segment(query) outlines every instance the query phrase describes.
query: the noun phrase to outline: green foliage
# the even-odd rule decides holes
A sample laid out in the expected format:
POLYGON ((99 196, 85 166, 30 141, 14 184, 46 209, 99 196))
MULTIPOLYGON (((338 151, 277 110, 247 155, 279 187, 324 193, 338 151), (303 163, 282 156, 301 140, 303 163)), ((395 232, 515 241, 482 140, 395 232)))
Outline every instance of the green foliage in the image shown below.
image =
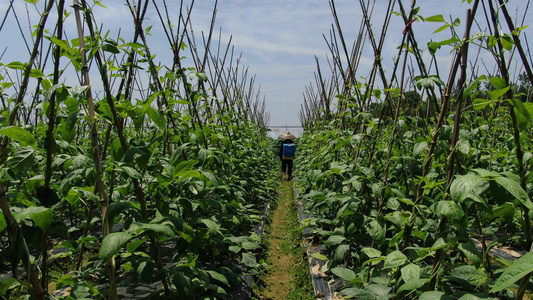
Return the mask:
MULTIPOLYGON (((471 98, 484 94, 485 99, 477 98, 463 115, 468 122, 462 123, 455 149, 449 147, 454 133, 451 114, 440 128, 423 128, 407 116, 400 116, 395 129, 391 120, 376 120, 361 118, 353 123, 356 129, 341 130, 335 127, 306 132, 299 142, 300 157, 296 163, 305 208, 311 216, 305 223, 314 228, 315 239, 327 249, 327 254, 316 257, 327 262, 324 268, 330 275, 345 280, 340 293, 345 296, 360 299, 376 299, 392 295, 422 299, 485 299, 505 295, 523 279, 529 279, 530 270, 525 257, 513 264, 500 265, 487 260, 494 258, 488 251, 502 243, 511 243, 515 247, 527 249, 527 215, 532 208, 530 183, 524 189, 517 167, 512 120, 506 115, 511 108, 515 112, 521 141, 527 151, 522 159, 524 164, 529 163, 531 114, 529 104, 515 99, 506 99, 511 89, 505 85, 500 78, 481 76, 466 87, 464 94, 471 98), (448 182, 447 169, 451 153, 455 154, 461 168, 448 182), (480 239, 479 234, 492 241, 490 247, 487 242, 483 248, 475 245, 473 238, 480 239), (432 269, 437 253, 441 253, 437 270, 432 269), (374 128, 379 122, 383 124, 378 138, 374 128), (436 278, 436 291, 430 290, 432 276, 436 278), (483 82, 489 82, 491 90, 481 90, 483 82), (431 162, 424 177, 423 169, 429 158, 431 162), (434 133, 434 152, 428 157, 434 133), (492 116, 485 107, 494 108, 492 116), (495 137, 489 144, 487 135, 495 137), (488 132, 487 121, 493 127, 488 132), (389 173, 385 181, 384 176, 386 169, 389 173), (487 116, 479 117, 481 111, 487 116)), ((436 76, 417 77, 416 82, 422 90, 444 85, 436 76)))
POLYGON ((7 127, 0 129, 0 134, 3 135, 7 136, 12 139, 20 143, 23 147, 27 146, 31 146, 35 148, 36 141, 35 140, 34 136, 24 129, 19 127, 13 126, 9 127, 7 127))
MULTIPOLYGON (((130 80, 137 81, 136 75, 156 78, 147 90, 131 95, 118 90, 107 93, 98 91, 89 99, 89 86, 80 85, 54 84, 37 68, 31 70, 30 77, 42 84, 36 103, 38 108, 31 112, 36 122, 26 126, 7 126, 11 106, 2 111, 0 135, 10 140, 0 159, 0 183, 8 187, 6 200, 19 226, 7 233, 8 224, 4 215, 0 215, 0 233, 9 235, 11 243, 0 243, 0 252, 5 253, 13 272, 17 272, 24 255, 35 254, 35 261, 42 261, 51 247, 50 240, 55 240, 64 255, 53 255, 54 260, 73 259, 68 275, 54 271, 46 276, 59 287, 70 286, 72 298, 107 298, 112 278, 102 265, 115 263, 118 285, 131 284, 130 279, 139 285, 164 284, 167 290, 154 290, 151 296, 172 298, 187 295, 192 299, 231 299, 233 292, 241 286, 243 274, 257 274, 265 264, 255 258, 262 240, 251 232, 262 219, 263 209, 276 196, 277 160, 273 150, 274 141, 267 137, 258 115, 252 112, 255 104, 237 99, 218 99, 208 94, 209 75, 190 68, 167 69, 163 74, 143 73, 165 69, 150 65, 149 47, 139 43, 124 43, 122 39, 112 40, 97 31, 84 38, 89 64, 99 68, 101 79, 126 78, 133 71, 130 80), (100 163, 95 157, 95 137, 99 143, 100 163), (101 238, 102 226, 109 226, 110 233, 101 238), (95 117, 90 119, 90 99, 94 107, 95 117), (96 63, 98 54, 103 60, 96 63), (94 125, 96 136, 91 134, 94 125), (74 270, 79 262, 80 270, 74 270)), ((80 39, 65 40, 49 35, 48 42, 59 49, 62 61, 69 67, 61 72, 79 72, 83 70, 80 39)), ((20 281, 7 280, 0 283, 0 297, 8 297, 20 289, 27 289, 31 284, 19 275, 20 281)), ((26 70, 27 63, 16 61, 1 65, 10 70, 26 70)), ((14 83, 2 82, 1 89, 9 89, 14 83)))
POLYGON ((526 276, 530 276, 533 271, 533 253, 529 252, 522 257, 517 260, 509 267, 504 269, 503 273, 499 276, 491 290, 491 292, 495 292, 500 291, 506 288, 515 283, 521 279, 526 276))

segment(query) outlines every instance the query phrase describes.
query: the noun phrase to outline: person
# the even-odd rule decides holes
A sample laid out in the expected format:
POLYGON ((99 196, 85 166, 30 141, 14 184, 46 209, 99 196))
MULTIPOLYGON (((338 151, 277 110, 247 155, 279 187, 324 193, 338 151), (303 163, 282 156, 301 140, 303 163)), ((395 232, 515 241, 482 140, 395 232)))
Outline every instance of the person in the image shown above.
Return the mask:
POLYGON ((294 156, 295 144, 293 140, 296 138, 294 135, 289 132, 280 135, 280 138, 284 140, 280 143, 279 151, 279 155, 282 165, 281 164, 282 174, 283 180, 290 180, 292 177, 293 162, 294 156), (286 152, 284 157, 284 144, 294 145, 292 153, 287 154, 286 152))

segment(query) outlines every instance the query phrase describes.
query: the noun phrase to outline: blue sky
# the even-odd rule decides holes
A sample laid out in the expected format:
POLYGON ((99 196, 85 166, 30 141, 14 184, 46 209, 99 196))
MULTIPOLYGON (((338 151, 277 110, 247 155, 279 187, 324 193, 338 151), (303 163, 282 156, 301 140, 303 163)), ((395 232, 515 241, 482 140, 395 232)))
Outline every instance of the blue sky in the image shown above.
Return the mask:
MULTIPOLYGON (((250 76, 256 73, 256 88, 260 88, 266 100, 271 125, 299 125, 298 113, 303 100, 303 93, 306 86, 314 85, 316 69, 315 55, 319 58, 323 71, 328 69, 326 57, 330 55, 322 34, 329 36, 333 20, 328 0, 219 0, 215 29, 217 38, 220 27, 222 31, 222 43, 226 43, 231 35, 236 55, 242 54, 242 64, 249 67, 250 76)), ((131 35, 131 18, 124 1, 110 0, 100 0, 108 8, 95 10, 97 21, 116 34, 120 27, 122 37, 128 39, 131 35)), ((0 62, 5 63, 13 60, 26 61, 28 56, 26 50, 20 59, 22 40, 14 19, 11 14, 0 34, 0 54, 5 53, 0 62)), ((362 16, 358 0, 336 0, 335 2, 347 43, 350 47, 356 38, 362 16)), ((471 6, 458 0, 424 0, 417 3, 421 8, 419 14, 425 17, 442 13, 446 19, 465 18, 466 9, 471 6)), ((160 25, 152 5, 150 3, 149 19, 145 21, 145 27, 155 24, 148 41, 153 52, 165 63, 168 50, 168 43, 162 39, 160 25)), ((200 42, 200 31, 208 32, 214 0, 197 0, 194 5, 192 21, 193 28, 200 42)), ((383 62, 384 66, 390 66, 395 55, 404 29, 403 22, 399 17, 393 17, 384 49, 383 62)), ((434 23, 415 22, 413 28, 420 46, 424 47, 430 39, 439 40, 449 37, 449 32, 431 34, 441 25, 434 23)), ((387 1, 377 0, 372 21, 376 35, 380 32, 387 1)), ((15 7, 22 24, 26 21, 26 4, 32 22, 36 23, 37 19, 34 8, 22 1, 15 1, 15 7)), ((356 76, 366 76, 372 63, 373 57, 368 43, 356 76)), ((521 18, 527 0, 510 0, 508 6, 510 13, 521 18)), ((449 66, 451 55, 449 50, 438 51, 438 59, 441 70, 449 66)), ((175 11, 179 8, 179 0, 168 0, 170 12, 175 11)), ((0 6, 0 18, 4 16, 9 1, 1 1, 0 6)), ((533 25, 531 12, 524 23, 533 25)), ((41 10, 45 2, 41 0, 36 6, 41 10)), ((72 15, 67 22, 73 26, 74 19, 72 15)), ((527 28, 526 33, 531 35, 532 28, 527 28)), ((404 1, 404 5, 410 6, 411 1, 404 1)), ((462 36, 463 26, 458 29, 462 36)), ((29 28, 23 28, 27 35, 29 28)), ((72 31, 69 38, 75 37, 72 31)), ((474 28, 473 33, 481 30, 474 28)), ((490 60, 489 56, 485 55, 486 60, 490 60)))
MULTIPOLYGON (((299 125, 297 114, 302 102, 304 88, 314 81, 314 74, 317 70, 314 56, 318 56, 323 71, 328 69, 325 56, 330 56, 323 34, 328 37, 332 27, 333 19, 328 0, 238 1, 223 1, 219 2, 218 24, 227 35, 233 35, 233 44, 243 51, 244 63, 250 66, 252 72, 258 74, 258 80, 267 99, 268 107, 271 113, 271 125, 299 125)), ((353 0, 336 0, 335 4, 346 39, 349 47, 356 38, 362 16, 359 1, 353 0)), ((467 3, 463 3, 459 0, 449 1, 426 0, 417 2, 417 6, 421 6, 420 15, 426 17, 442 13, 446 19, 465 18, 466 10, 472 6, 467 3)), ((393 17, 384 49, 384 64, 390 66, 400 44, 403 28, 403 21, 398 17, 393 17)), ((443 32, 439 34, 431 34, 442 24, 418 22, 412 25, 420 46, 425 46, 430 39, 438 40, 448 38, 450 32, 443 32)), ((375 5, 373 18, 374 30, 376 34, 380 32, 387 1, 381 0, 375 5)), ((367 76, 374 58, 367 43, 367 51, 363 58, 357 76, 367 76)), ((450 49, 437 52, 441 68, 449 66, 451 60, 450 49)), ((526 1, 511 0, 508 8, 511 14, 516 13, 516 5, 524 6, 526 1)), ((533 19, 530 13, 526 24, 533 24, 533 19)), ((412 1, 404 1, 404 5, 409 6, 412 1)), ((463 27, 459 27, 459 34, 463 34, 463 27)), ((476 27, 472 32, 480 32, 476 27)))

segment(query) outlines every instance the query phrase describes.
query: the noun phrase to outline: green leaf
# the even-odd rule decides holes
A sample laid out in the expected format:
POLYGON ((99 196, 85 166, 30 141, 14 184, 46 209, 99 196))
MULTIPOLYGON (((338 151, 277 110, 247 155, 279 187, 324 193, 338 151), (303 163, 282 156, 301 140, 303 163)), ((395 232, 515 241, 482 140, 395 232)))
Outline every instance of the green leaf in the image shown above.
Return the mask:
POLYGON ((328 258, 328 257, 322 254, 318 253, 314 252, 316 253, 312 253, 310 256, 317 259, 322 260, 326 260, 327 262, 328 258))
POLYGON ((76 133, 76 126, 75 126, 78 120, 78 115, 77 113, 73 113, 68 116, 67 120, 59 125, 59 133, 60 131, 62 137, 69 143, 73 141, 75 137, 76 133))
POLYGON ((21 213, 16 216, 17 221, 21 222, 20 221, 28 217, 33 220, 38 227, 44 232, 48 230, 53 219, 54 215, 50 209, 43 207, 36 206, 32 206, 24 209, 21 213))
POLYGON ((81 195, 78 191, 74 190, 69 190, 65 198, 66 198, 67 202, 74 208, 77 208, 80 202, 81 195))
POLYGON ((5 219, 4 214, 0 214, 0 233, 6 229, 7 227, 7 223, 5 219))
POLYGON ((99 6, 103 8, 107 8, 105 5, 101 4, 101 2, 97 0, 94 0, 94 4, 99 6))
POLYGON ((148 106, 145 111, 148 116, 159 128, 159 129, 164 130, 165 128, 165 120, 158 111, 155 110, 152 106, 148 106))
POLYGON ((223 283, 227 286, 231 286, 230 285, 227 278, 223 275, 222 274, 212 270, 207 270, 206 272, 214 279, 219 281, 223 283))
POLYGON ((477 267, 481 266, 482 262, 482 255, 480 251, 471 243, 462 243, 460 244, 459 244, 458 248, 466 257, 468 259, 477 267))
POLYGON ((241 245, 243 249, 249 250, 253 250, 261 248, 261 247, 258 243, 254 242, 250 242, 246 241, 244 243, 243 241, 241 245))
POLYGON ((172 172, 174 178, 186 179, 189 178, 197 178, 201 177, 200 173, 196 170, 193 170, 194 165, 199 162, 195 160, 190 160, 188 161, 182 161, 176 166, 172 172))
POLYGON ((470 173, 468 174, 456 177, 452 182, 450 188, 450 193, 453 200, 460 203, 465 201, 467 199, 476 199, 480 200, 483 195, 490 187, 489 181, 483 179, 482 177, 474 173, 470 173))
POLYGON ((485 295, 481 296, 479 295, 465 294, 458 299, 460 300, 475 300, 490 299, 492 299, 485 295))
MULTIPOLYGON (((373 294, 375 295, 375 299, 387 299, 392 298, 391 293, 391 287, 386 286, 384 282, 379 282, 382 284, 369 284, 365 289, 369 291, 373 294)), ((375 277, 371 279, 371 281, 375 281, 384 279, 380 277, 378 278, 375 277)))
POLYGON ((77 99, 81 98, 85 92, 89 87, 90 86, 76 86, 68 89, 69 94, 73 97, 77 99))
POLYGON ((17 273, 18 266, 20 261, 22 260, 24 255, 30 255, 28 247, 25 239, 19 226, 15 226, 14 228, 11 228, 10 237, 11 238, 9 250, 9 260, 11 264, 11 268, 14 275, 17 273))
MULTIPOLYGON (((432 87, 435 85, 439 86, 443 86, 446 84, 436 75, 431 75, 426 77, 424 76, 419 76, 415 77, 415 79, 418 89, 426 88, 427 89, 432 87)), ((439 44, 439 46, 441 45, 445 45, 443 44, 439 44)))
POLYGON ((135 229, 135 233, 141 234, 145 233, 148 231, 152 231, 152 232, 172 237, 175 235, 171 227, 170 227, 166 224, 160 224, 151 223, 147 224, 143 224, 139 227, 135 229))
POLYGON ((353 299, 364 300, 373 300, 378 299, 375 294, 370 291, 364 290, 365 289, 353 288, 347 288, 340 291, 339 294, 349 297, 353 299))
POLYGON ((460 41, 457 37, 453 37, 449 39, 448 39, 438 42, 428 42, 428 48, 431 54, 435 54, 437 50, 441 48, 441 46, 452 45, 453 45, 460 42, 460 41))
POLYGON ((395 251, 386 256, 383 268, 387 269, 388 268, 395 268, 400 266, 404 264, 408 260, 406 256, 400 251, 395 251))
POLYGON ((511 36, 506 34, 507 35, 502 36, 500 40, 502 45, 506 50, 510 51, 513 49, 514 45, 514 41, 511 36))
POLYGON ((454 27, 456 27, 460 26, 461 20, 458 18, 457 17, 451 25, 454 27))
POLYGON ((481 110, 485 108, 488 105, 492 104, 493 100, 489 99, 476 98, 473 102, 473 109, 476 110, 481 110))
POLYGON ((508 101, 514 108, 517 116, 518 122, 518 126, 521 131, 523 131, 530 127, 533 121, 533 103, 528 102, 524 103, 518 99, 509 99, 508 101))
POLYGON ((487 94, 494 100, 498 99, 505 95, 510 88, 511 87, 506 87, 502 89, 498 89, 493 91, 487 91, 487 94))
POLYGON ((442 292, 436 291, 431 291, 427 292, 424 292, 424 293, 420 295, 419 300, 446 300, 451 299, 451 297, 442 292))
POLYGON ((22 147, 29 146, 30 146, 34 148, 36 147, 35 143, 36 143, 35 137, 24 129, 20 127, 14 126, 10 126, 12 127, 7 127, 0 129, 0 134, 3 135, 7 136, 12 139, 20 143, 22 147))
POLYGON ((361 252, 362 252, 368 256, 369 258, 373 258, 380 257, 381 255, 381 251, 377 249, 373 248, 366 247, 361 250, 361 252))
POLYGON ((154 273, 155 267, 155 261, 150 259, 142 259, 144 260, 139 260, 135 261, 136 266, 135 271, 139 279, 146 282, 153 280, 154 273))
POLYGON ((430 248, 430 250, 434 251, 445 247, 447 244, 444 240, 443 238, 438 238, 433 244, 430 248))
POLYGON ((6 295, 9 289, 10 290, 15 284, 19 284, 18 283, 17 279, 13 277, 9 277, 4 280, 0 279, 0 295, 6 295))
POLYGON ((17 148, 12 158, 11 156, 6 163, 7 166, 17 172, 17 174, 23 174, 36 163, 35 158, 35 149, 28 146, 26 147, 17 148))
MULTIPOLYGON (((44 95, 43 102, 49 102, 51 97, 55 93, 59 96, 59 95, 64 96, 64 93, 56 93, 57 90, 58 92, 58 89, 62 89, 63 88, 63 84, 56 84, 56 85, 49 87, 46 91, 44 95)), ((47 81, 42 81, 45 82, 47 81)))
POLYGON ((333 246, 338 245, 347 239, 343 236, 337 235, 331 235, 324 243, 324 244, 326 247, 330 247, 333 246))
POLYGON ((120 52, 120 51, 115 45, 109 44, 105 44, 102 46, 102 50, 108 52, 110 52, 114 54, 119 54, 120 52))
POLYGON ((428 17, 422 19, 425 21, 428 22, 445 22, 445 20, 443 16, 444 15, 435 15, 433 16, 428 17))
POLYGON ((180 296, 188 296, 192 295, 191 279, 180 272, 178 270, 178 273, 177 271, 172 279, 173 284, 176 286, 176 290, 178 291, 180 296))
POLYGON ((508 88, 508 87, 504 79, 503 78, 495 77, 491 77, 490 79, 489 77, 489 82, 497 89, 503 89, 508 88))
POLYGON ((120 171, 126 174, 131 178, 136 178, 134 179, 142 180, 142 176, 138 171, 133 168, 128 166, 122 165, 115 170, 120 171))
POLYGON ((257 267, 258 265, 258 264, 255 257, 252 253, 248 252, 243 252, 242 255, 242 263, 246 266, 253 268, 257 267))
POLYGON ((130 203, 128 202, 114 202, 109 205, 106 211, 107 215, 108 219, 109 218, 110 226, 111 228, 114 224, 114 219, 119 216, 120 213, 124 211, 124 210, 132 207, 130 203))
POLYGON ((495 178, 496 183, 497 183, 513 196, 522 204, 529 209, 533 211, 533 204, 530 199, 526 191, 521 187, 519 182, 509 177, 500 176, 495 178))
POLYGON ((150 151, 146 152, 138 148, 132 147, 125 152, 123 160, 128 164, 135 163, 138 168, 142 170, 146 167, 150 157, 150 151))
MULTIPOLYGON (((111 148, 113 156, 113 159, 118 161, 122 159, 124 155, 124 151, 121 145, 121 143, 119 139, 115 139, 111 141, 111 145, 108 147, 111 148)), ((116 170, 120 172, 121 171, 118 167, 116 170)), ((122 171, 125 173, 128 173, 124 171, 122 171)))
POLYGON ((446 24, 440 27, 436 30, 432 33, 437 33, 442 31, 450 27, 450 25, 448 24, 446 24))
POLYGON ((133 253, 137 248, 145 242, 145 240, 143 239, 136 239, 126 245, 126 248, 129 253, 133 253))
POLYGON ((133 49, 142 49, 147 48, 146 45, 138 43, 127 43, 127 45, 133 49))
POLYGON ((527 28, 528 27, 530 26, 528 25, 524 25, 526 26, 522 26, 515 29, 517 31, 521 31, 527 28))
POLYGON ((448 219, 453 220, 457 220, 462 218, 465 214, 461 206, 456 203, 452 201, 448 201, 442 200, 437 203, 435 214, 439 215, 443 215, 447 217, 448 219))
POLYGON ((489 278, 487 274, 485 273, 483 269, 478 269, 471 265, 461 265, 451 270, 450 274, 454 277, 458 278, 465 281, 469 284, 473 286, 480 286, 485 284, 489 278))
POLYGON ((100 250, 100 256, 103 261, 106 261, 113 256, 116 255, 123 245, 129 241, 132 237, 132 235, 128 233, 124 232, 117 232, 115 233, 111 233, 104 238, 101 245, 100 250))
POLYGON ((68 41, 66 40, 61 40, 54 38, 50 38, 49 40, 56 45, 61 48, 65 50, 67 50, 71 49, 71 48, 68 41))
POLYGON ((17 61, 9 63, 5 66, 11 69, 24 70, 25 70, 26 66, 26 64, 17 61))
POLYGON ((491 214, 485 214, 484 217, 484 221, 488 216, 488 219, 493 220, 497 218, 498 218, 505 222, 513 222, 513 219, 515 215, 515 213, 519 207, 516 207, 514 203, 510 202, 506 202, 499 206, 493 207, 492 206, 491 214))
POLYGON ((402 279, 406 282, 412 281, 420 279, 420 277, 422 273, 422 269, 420 266, 411 263, 407 265, 401 269, 402 279))
POLYGON ((331 269, 331 272, 337 276, 346 280, 349 282, 356 279, 357 277, 354 271, 351 270, 343 267, 336 267, 331 269))
POLYGON ((35 78, 41 78, 45 77, 45 76, 41 70, 39 69, 32 69, 30 72, 30 77, 35 78))
POLYGON ((465 155, 469 154, 470 150, 470 143, 466 140, 463 139, 459 140, 456 146, 456 149, 461 153, 465 155))
POLYGON ((466 98, 470 97, 470 95, 478 86, 480 81, 486 81, 487 79, 488 78, 484 75, 482 75, 474 80, 470 85, 465 88, 464 93, 464 97, 466 98))
POLYGON ((100 199, 98 195, 94 194, 94 188, 92 187, 74 187, 73 189, 79 193, 82 197, 92 201, 95 203, 99 203, 100 201, 100 199))
POLYGON ((500 291, 506 288, 520 280, 525 276, 532 272, 533 272, 533 252, 528 252, 523 256, 515 261, 511 266, 505 268, 502 275, 497 279, 493 287, 490 291, 491 293, 500 291))
POLYGON ((424 151, 429 149, 428 144, 428 143, 424 141, 422 142, 418 143, 414 145, 413 154, 413 156, 417 157, 424 151))
POLYGON ((99 101, 95 106, 96 112, 105 119, 109 121, 110 123, 114 123, 114 116, 111 108, 107 101, 101 100, 103 101, 99 101))
POLYGON ((378 242, 380 242, 384 240, 386 235, 386 225, 382 222, 380 222, 376 220, 372 220, 369 224, 367 230, 368 234, 374 239, 378 242))
POLYGON ((208 228, 211 233, 216 233, 220 231, 220 224, 217 223, 209 219, 202 219, 201 218, 200 223, 203 223, 208 228))
POLYGON ((412 291, 417 290, 424 286, 425 284, 429 282, 429 279, 417 279, 415 280, 409 281, 400 286, 397 292, 399 295, 401 292, 408 291, 412 291))

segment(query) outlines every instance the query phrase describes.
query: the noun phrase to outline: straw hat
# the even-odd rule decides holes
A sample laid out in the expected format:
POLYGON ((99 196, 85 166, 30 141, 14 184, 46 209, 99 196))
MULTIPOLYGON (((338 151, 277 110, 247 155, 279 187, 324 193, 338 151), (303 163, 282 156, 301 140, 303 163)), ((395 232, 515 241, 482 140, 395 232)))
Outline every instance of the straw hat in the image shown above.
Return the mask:
POLYGON ((281 134, 279 137, 282 139, 292 139, 290 140, 297 138, 294 135, 289 132, 288 132, 281 134))

